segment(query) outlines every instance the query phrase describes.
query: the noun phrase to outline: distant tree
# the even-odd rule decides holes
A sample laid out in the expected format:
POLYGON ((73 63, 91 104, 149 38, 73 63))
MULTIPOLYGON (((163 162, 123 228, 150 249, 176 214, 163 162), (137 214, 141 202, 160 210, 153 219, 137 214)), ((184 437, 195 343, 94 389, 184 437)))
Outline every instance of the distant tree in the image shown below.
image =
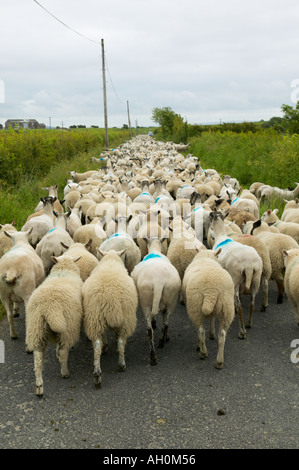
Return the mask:
POLYGON ((281 109, 284 114, 283 119, 287 126, 287 130, 291 133, 299 133, 299 102, 298 100, 294 109, 291 105, 282 104, 281 109))
POLYGON ((123 124, 122 129, 128 130, 126 129, 128 129, 128 125, 127 124, 123 124))
MULTIPOLYGON (((161 108, 154 108, 152 111, 152 120, 159 125, 162 129, 162 133, 164 137, 169 137, 174 139, 177 137, 178 139, 178 130, 180 135, 185 135, 185 124, 183 119, 180 115, 176 113, 169 107, 165 107, 161 108), (182 133, 182 128, 184 130, 182 133)), ((184 137, 180 137, 181 139, 184 137)))

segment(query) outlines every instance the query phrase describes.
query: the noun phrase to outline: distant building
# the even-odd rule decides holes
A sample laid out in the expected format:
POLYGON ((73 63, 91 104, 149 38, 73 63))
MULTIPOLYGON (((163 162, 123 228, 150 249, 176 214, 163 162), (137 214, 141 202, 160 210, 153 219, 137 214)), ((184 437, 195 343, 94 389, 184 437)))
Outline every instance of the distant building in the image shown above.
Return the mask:
POLYGON ((46 125, 38 122, 36 119, 10 119, 5 122, 5 129, 9 129, 11 127, 15 129, 23 128, 26 129, 35 129, 46 128, 46 125))

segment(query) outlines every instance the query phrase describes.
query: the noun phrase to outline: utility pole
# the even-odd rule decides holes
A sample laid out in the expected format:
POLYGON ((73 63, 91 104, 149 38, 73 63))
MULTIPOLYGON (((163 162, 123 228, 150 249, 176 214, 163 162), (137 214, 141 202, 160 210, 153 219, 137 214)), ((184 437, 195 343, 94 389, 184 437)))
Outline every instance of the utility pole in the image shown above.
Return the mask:
POLYGON ((127 100, 127 110, 128 118, 129 132, 130 138, 132 137, 131 132, 131 125, 130 118, 129 107, 129 103, 127 100))
POLYGON ((104 112, 105 132, 105 141, 106 149, 110 148, 109 147, 108 128, 107 109, 106 87, 105 68, 104 48, 104 40, 102 39, 101 38, 102 56, 102 68, 103 88, 104 108, 104 112))

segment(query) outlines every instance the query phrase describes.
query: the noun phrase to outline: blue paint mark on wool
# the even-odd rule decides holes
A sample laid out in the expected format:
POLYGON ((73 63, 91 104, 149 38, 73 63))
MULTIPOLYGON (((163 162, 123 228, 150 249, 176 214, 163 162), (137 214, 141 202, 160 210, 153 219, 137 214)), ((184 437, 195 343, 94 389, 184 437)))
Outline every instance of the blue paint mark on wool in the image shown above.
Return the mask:
POLYGON ((56 227, 53 228, 47 232, 49 233, 54 232, 52 231, 56 230, 56 227))
POLYGON ((236 198, 232 201, 232 205, 233 204, 240 198, 236 198))
POLYGON ((228 238, 222 242, 219 243, 215 248, 216 251, 218 248, 223 246, 231 242, 233 242, 233 240, 228 238))
POLYGON ((198 209, 203 209, 202 206, 199 206, 195 208, 191 211, 194 212, 200 210, 198 209))
POLYGON ((111 239, 117 237, 125 237, 125 234, 118 232, 109 237, 109 239, 111 239))
POLYGON ((147 255, 146 255, 143 260, 144 261, 146 261, 150 259, 158 258, 162 258, 161 254, 155 253, 151 253, 147 255))
POLYGON ((139 195, 151 195, 147 192, 144 192, 139 195))

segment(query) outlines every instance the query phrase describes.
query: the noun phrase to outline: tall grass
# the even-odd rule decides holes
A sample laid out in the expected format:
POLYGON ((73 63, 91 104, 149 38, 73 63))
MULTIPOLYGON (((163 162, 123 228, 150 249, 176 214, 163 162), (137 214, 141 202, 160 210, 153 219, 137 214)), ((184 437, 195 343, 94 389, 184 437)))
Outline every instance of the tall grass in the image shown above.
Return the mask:
POLYGON ((272 186, 277 186, 282 188, 293 187, 295 182, 299 179, 299 135, 295 134, 291 135, 284 135, 272 130, 265 130, 258 132, 236 133, 229 131, 223 133, 217 132, 203 132, 200 137, 192 138, 189 151, 199 158, 204 168, 212 167, 223 174, 228 174, 238 179, 242 186, 247 187, 256 180, 272 186))

